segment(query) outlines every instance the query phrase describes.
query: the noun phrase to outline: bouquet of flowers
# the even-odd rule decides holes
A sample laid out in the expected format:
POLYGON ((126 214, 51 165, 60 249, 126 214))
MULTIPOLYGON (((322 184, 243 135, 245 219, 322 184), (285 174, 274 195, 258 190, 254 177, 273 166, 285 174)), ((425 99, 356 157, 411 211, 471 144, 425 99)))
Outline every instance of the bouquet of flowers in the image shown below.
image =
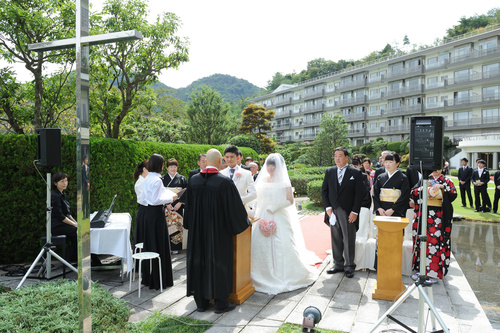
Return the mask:
POLYGON ((276 233, 277 227, 276 222, 274 221, 267 221, 263 219, 260 219, 259 222, 259 230, 267 237, 276 233))

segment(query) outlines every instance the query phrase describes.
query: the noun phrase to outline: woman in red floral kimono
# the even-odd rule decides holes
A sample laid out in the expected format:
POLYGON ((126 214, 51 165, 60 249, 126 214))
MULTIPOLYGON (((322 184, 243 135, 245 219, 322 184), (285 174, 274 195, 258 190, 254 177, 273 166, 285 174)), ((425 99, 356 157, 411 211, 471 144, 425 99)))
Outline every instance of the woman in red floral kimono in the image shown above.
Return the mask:
MULTIPOLYGON (((444 177, 441 170, 437 170, 430 173, 428 185, 428 196, 427 207, 428 211, 427 226, 426 274, 432 283, 437 282, 437 278, 442 279, 447 274, 450 261, 451 241, 450 239, 451 233, 453 213, 452 201, 456 199, 457 195, 456 189, 452 181, 444 177)), ((411 198, 415 204, 415 210, 416 214, 413 224, 413 242, 414 246, 413 265, 413 269, 418 272, 412 276, 414 279, 418 278, 418 273, 420 269, 420 241, 418 237, 421 233, 420 219, 422 214, 421 210, 422 198, 422 186, 413 188, 411 194, 411 198)))

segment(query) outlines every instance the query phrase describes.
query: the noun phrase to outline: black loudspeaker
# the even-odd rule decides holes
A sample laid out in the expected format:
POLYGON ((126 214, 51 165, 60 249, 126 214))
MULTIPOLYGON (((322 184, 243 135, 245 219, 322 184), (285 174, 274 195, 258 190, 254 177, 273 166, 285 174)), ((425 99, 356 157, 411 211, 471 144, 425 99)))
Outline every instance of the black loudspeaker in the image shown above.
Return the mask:
POLYGON ((60 129, 54 128, 39 128, 41 129, 36 129, 38 146, 38 165, 48 167, 61 166, 62 162, 61 149, 61 133, 60 129))
POLYGON ((432 171, 444 168, 443 161, 443 149, 444 118, 439 116, 431 116, 427 117, 412 117, 411 120, 410 143, 410 162, 411 168, 417 170, 432 171))

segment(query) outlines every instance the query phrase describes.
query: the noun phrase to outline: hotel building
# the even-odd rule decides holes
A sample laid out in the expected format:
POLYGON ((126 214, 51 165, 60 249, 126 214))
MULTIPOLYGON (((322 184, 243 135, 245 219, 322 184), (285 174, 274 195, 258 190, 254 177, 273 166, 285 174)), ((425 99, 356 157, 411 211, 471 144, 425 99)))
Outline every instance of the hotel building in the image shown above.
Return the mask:
MULTIPOLYGON (((279 142, 303 140, 312 141, 320 129, 321 118, 326 114, 342 114, 349 126, 348 137, 352 145, 360 146, 379 137, 392 142, 400 142, 409 136, 411 116, 443 116, 445 121, 445 135, 458 144, 465 139, 469 142, 477 141, 479 147, 484 146, 480 141, 499 137, 500 131, 500 25, 494 25, 447 40, 436 46, 401 56, 390 57, 362 64, 292 85, 282 85, 271 93, 254 98, 251 102, 276 111, 268 137, 274 137, 279 142)), ((469 146, 466 155, 471 160, 480 157, 487 160, 489 168, 496 169, 499 160, 500 142, 490 142, 487 146, 494 151, 475 150, 469 146)))

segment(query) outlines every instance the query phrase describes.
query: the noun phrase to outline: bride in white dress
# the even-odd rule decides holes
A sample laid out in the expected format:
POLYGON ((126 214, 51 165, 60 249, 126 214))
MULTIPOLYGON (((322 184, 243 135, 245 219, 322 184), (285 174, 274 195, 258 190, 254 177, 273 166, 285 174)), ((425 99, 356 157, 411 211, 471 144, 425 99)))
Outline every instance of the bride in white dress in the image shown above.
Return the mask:
POLYGON ((252 224, 251 257, 251 278, 256 291, 274 295, 280 293, 294 290, 308 286, 317 279, 317 269, 311 265, 322 261, 313 252, 306 249, 297 213, 295 207, 291 185, 283 157, 279 154, 269 154, 256 181, 257 197, 257 206, 255 216, 261 219, 252 224))

